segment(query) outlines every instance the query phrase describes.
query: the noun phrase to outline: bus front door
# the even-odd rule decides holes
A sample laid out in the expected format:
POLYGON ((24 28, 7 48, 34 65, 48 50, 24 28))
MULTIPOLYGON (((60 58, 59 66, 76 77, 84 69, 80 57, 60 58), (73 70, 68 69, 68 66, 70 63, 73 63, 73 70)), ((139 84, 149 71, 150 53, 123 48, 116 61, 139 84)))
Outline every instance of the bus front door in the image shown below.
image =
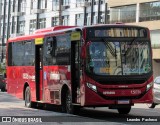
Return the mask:
POLYGON ((43 98, 43 70, 42 66, 43 68, 42 64, 43 66, 42 61, 43 63, 42 58, 42 45, 36 45, 36 54, 35 59, 36 57, 35 62, 35 71, 36 75, 35 73, 36 87, 36 99, 37 101, 41 101, 43 98))
POLYGON ((77 41, 73 41, 71 44, 71 84, 72 90, 71 88, 72 92, 72 102, 75 103, 80 103, 80 99, 79 101, 78 96, 80 85, 80 66, 79 59, 80 61, 79 56, 79 42, 77 41))

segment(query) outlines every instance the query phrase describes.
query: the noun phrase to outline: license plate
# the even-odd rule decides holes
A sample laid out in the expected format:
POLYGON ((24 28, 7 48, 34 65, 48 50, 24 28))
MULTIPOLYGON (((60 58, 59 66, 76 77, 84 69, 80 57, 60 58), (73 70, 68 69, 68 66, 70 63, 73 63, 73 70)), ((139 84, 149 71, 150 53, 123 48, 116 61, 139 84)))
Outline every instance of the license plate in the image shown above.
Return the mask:
POLYGON ((128 100, 118 100, 118 104, 129 104, 131 102, 128 100))

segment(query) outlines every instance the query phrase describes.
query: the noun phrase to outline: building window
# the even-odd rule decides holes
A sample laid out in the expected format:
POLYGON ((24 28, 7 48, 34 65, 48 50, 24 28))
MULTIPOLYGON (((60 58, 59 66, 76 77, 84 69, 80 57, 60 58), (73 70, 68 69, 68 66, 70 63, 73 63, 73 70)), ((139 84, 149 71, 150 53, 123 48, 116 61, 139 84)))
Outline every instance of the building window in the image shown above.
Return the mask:
POLYGON ((46 19, 44 17, 43 19, 39 19, 38 24, 39 24, 38 27, 39 29, 46 28, 46 19))
POLYGON ((101 0, 101 2, 99 3, 104 4, 105 2, 105 0, 101 0))
POLYGON ((16 6, 16 0, 12 0, 11 2, 11 6, 12 10, 11 8, 12 12, 15 12, 17 7, 19 6, 16 6))
POLYGON ((136 5, 130 5, 128 6, 123 6, 119 7, 111 8, 110 13, 111 17, 110 18, 110 23, 120 22, 127 23, 132 22, 136 22, 136 5))
POLYGON ((157 48, 160 47, 160 42, 159 41, 160 37, 159 33, 160 35, 160 30, 151 30, 150 32, 151 36, 152 46, 153 48, 157 48))
MULTIPOLYGON (((99 4, 99 0, 95 0, 94 3, 94 5, 98 5, 99 4)), ((102 4, 106 2, 104 0, 100 0, 100 4, 102 4)))
POLYGON ((8 37, 11 37, 11 22, 9 22, 8 33, 8 37))
POLYGON ((0 39, 2 36, 2 32, 3 26, 1 22, 1 19, 0 22, 0 39))
POLYGON ((94 11, 93 16, 93 24, 97 24, 98 22, 98 13, 95 13, 94 11))
POLYGON ((103 24, 105 23, 105 14, 106 13, 102 12, 100 14, 100 23, 103 24))
POLYGON ((55 10, 59 10, 59 0, 52 0, 52 10, 57 11, 55 10))
POLYGON ((87 20, 87 25, 91 25, 91 15, 90 17, 91 13, 87 13, 89 14, 86 14, 87 20))
POLYGON ((91 6, 91 0, 76 0, 76 7, 81 7, 88 6, 86 7, 91 6))
POLYGON ((56 26, 59 25, 59 17, 52 17, 52 26, 56 26))
POLYGON ((62 16, 63 24, 63 25, 67 25, 65 26, 69 25, 69 15, 65 15, 67 16, 62 16))
POLYGON ((18 33, 20 34, 24 34, 25 25, 25 21, 19 21, 18 24, 18 33))
POLYGON ((33 33, 36 29, 36 20, 30 20, 30 28, 29 33, 32 34, 33 34, 33 33))
POLYGON ((39 7, 39 9, 43 9, 47 8, 47 0, 40 0, 39 7))
POLYGON ((16 29, 16 21, 15 23, 14 18, 12 18, 12 34, 14 34, 16 29))
POLYGON ((85 0, 76 0, 77 5, 79 3, 84 3, 85 0))
POLYGON ((150 2, 148 3, 144 3, 140 4, 140 15, 139 20, 140 22, 145 21, 160 20, 160 2, 150 2))
POLYGON ((0 16, 3 15, 3 3, 0 3, 0 16))
POLYGON ((98 5, 99 1, 100 0, 95 0, 93 4, 96 5, 98 5))
POLYGON ((26 0, 20 0, 19 3, 19 12, 25 12, 26 10, 26 3, 27 5, 26 0))
POLYGON ((31 0, 31 9, 37 9, 37 4, 36 0, 31 0))
POLYGON ((63 1, 62 5, 66 5, 64 6, 69 5, 70 1, 71 0, 63 0, 63 1))
POLYGON ((4 35, 5 33, 5 39, 7 35, 7 23, 5 23, 5 31, 4 35))
POLYGON ((76 6, 80 6, 84 4, 84 0, 76 0, 76 6))
POLYGON ((84 14, 82 13, 80 14, 76 14, 75 17, 76 15, 75 19, 76 17, 75 21, 75 25, 82 26, 84 25, 84 14))

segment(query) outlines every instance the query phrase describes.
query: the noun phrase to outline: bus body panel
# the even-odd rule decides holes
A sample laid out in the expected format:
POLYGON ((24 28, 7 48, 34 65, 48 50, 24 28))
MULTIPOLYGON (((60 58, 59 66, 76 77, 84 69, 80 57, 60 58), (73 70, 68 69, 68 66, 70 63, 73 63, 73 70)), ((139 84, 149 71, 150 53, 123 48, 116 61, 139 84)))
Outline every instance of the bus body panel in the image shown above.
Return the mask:
POLYGON ((151 103, 153 100, 152 89, 149 90, 142 98, 138 99, 127 99, 127 96, 126 99, 119 99, 121 100, 116 99, 112 100, 108 99, 108 100, 103 98, 93 91, 89 89, 86 86, 85 97, 85 102, 81 105, 84 106, 94 107, 98 106, 97 107, 101 106, 104 107, 112 105, 124 105, 122 104, 132 105, 136 103, 151 103), (120 102, 118 104, 118 101, 122 101, 120 102))
MULTIPOLYGON (((46 65, 41 62, 42 69, 38 70, 35 67, 37 66, 7 66, 7 85, 8 93, 12 94, 19 98, 24 99, 25 85, 28 84, 31 91, 31 102, 37 102, 41 101, 44 103, 54 104, 57 105, 61 105, 62 98, 66 97, 61 97, 62 93, 62 87, 67 86, 71 93, 76 90, 76 94, 74 102, 80 106, 104 106, 121 105, 125 104, 130 105, 134 105, 134 103, 151 103, 153 98, 152 90, 153 86, 152 85, 148 91, 146 91, 147 86, 154 80, 152 74, 145 82, 138 84, 133 83, 131 84, 120 82, 122 83, 116 84, 112 83, 108 84, 103 83, 92 79, 86 72, 85 65, 86 58, 82 59, 80 55, 80 63, 80 69, 79 67, 80 73, 79 86, 76 87, 78 88, 73 90, 72 86, 76 83, 72 79, 71 67, 72 63, 69 65, 46 65), (39 86, 36 85, 36 79, 40 80, 39 86), (37 100, 37 89, 39 89, 39 97, 37 100), (36 72, 39 71, 39 76, 37 79, 36 72), (94 89, 96 85, 96 91, 94 89)), ((62 31, 36 34, 28 36, 24 36, 16 38, 12 38, 8 40, 8 43, 17 42, 25 40, 33 40, 37 38, 41 38, 44 39, 50 37, 59 36, 66 33, 62 29, 62 31)), ((87 27, 83 27, 81 30, 83 36, 81 36, 81 47, 87 48, 92 41, 88 42, 87 35, 87 27)), ((45 42, 41 45, 43 51, 45 42)), ((69 30, 65 29, 67 34, 69 30)), ((111 27, 115 25, 108 25, 111 27)), ((123 25, 120 26, 123 27, 123 25)), ((99 27, 101 26, 96 26, 99 27)), ((7 57, 8 59, 8 54, 7 57)), ((115 77, 116 79, 116 74, 115 77)), ((40 58, 40 54, 39 57, 40 58)))
POLYGON ((128 103, 126 102, 123 103, 131 104, 129 105, 136 103, 151 103, 153 100, 153 89, 152 91, 153 85, 147 92, 146 90, 146 86, 153 81, 153 75, 151 78, 142 84, 128 84, 128 85, 121 83, 123 84, 117 85, 102 85, 97 82, 96 82, 91 79, 87 77, 84 78, 86 78, 86 82, 84 83, 91 83, 97 86, 97 92, 96 92, 92 90, 85 84, 83 85, 84 89, 83 88, 85 95, 81 97, 83 98, 80 100, 84 100, 83 104, 80 105, 85 106, 105 106, 113 104, 114 105, 118 104, 118 101, 125 100, 123 101, 128 101, 128 103), (127 85, 127 89, 126 87, 127 85), (123 88, 124 87, 126 88, 123 88))
POLYGON ((31 94, 33 96, 31 96, 33 101, 36 101, 36 97, 35 93, 36 89, 35 84, 35 70, 33 66, 11 66, 13 67, 8 66, 7 71, 7 77, 8 75, 7 79, 9 83, 8 85, 7 83, 8 89, 8 93, 13 94, 11 95, 15 95, 19 98, 23 99, 23 92, 25 83, 29 84, 31 90, 31 94))
POLYGON ((44 101, 50 103, 60 105, 61 103, 61 90, 63 85, 67 85, 70 90, 71 83, 69 82, 71 82, 70 77, 71 77, 70 70, 70 66, 66 66, 68 65, 64 66, 44 66, 43 72, 44 74, 44 80, 43 78, 44 86, 44 101))

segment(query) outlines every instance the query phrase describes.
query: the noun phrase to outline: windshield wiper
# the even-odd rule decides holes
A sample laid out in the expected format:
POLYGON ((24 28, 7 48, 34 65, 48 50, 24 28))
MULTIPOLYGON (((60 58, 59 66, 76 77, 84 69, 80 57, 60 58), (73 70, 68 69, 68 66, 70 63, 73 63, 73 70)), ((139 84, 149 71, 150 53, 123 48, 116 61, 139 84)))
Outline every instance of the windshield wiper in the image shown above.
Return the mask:
MULTIPOLYGON (((132 48, 127 47, 129 48, 125 51, 124 55, 126 56, 131 49, 132 48)), ((129 45, 130 46, 135 42, 136 42, 138 38, 134 38, 136 39, 133 39, 129 45)))
POLYGON ((101 39, 105 42, 105 46, 109 48, 110 51, 108 52, 110 52, 112 56, 117 57, 116 50, 114 50, 114 49, 105 39, 101 39))
POLYGON ((115 49, 113 48, 111 44, 109 44, 104 38, 102 39, 104 42, 106 47, 109 48, 109 53, 110 51, 111 55, 115 57, 116 61, 116 67, 117 65, 117 58, 116 47, 115 45, 115 49))

